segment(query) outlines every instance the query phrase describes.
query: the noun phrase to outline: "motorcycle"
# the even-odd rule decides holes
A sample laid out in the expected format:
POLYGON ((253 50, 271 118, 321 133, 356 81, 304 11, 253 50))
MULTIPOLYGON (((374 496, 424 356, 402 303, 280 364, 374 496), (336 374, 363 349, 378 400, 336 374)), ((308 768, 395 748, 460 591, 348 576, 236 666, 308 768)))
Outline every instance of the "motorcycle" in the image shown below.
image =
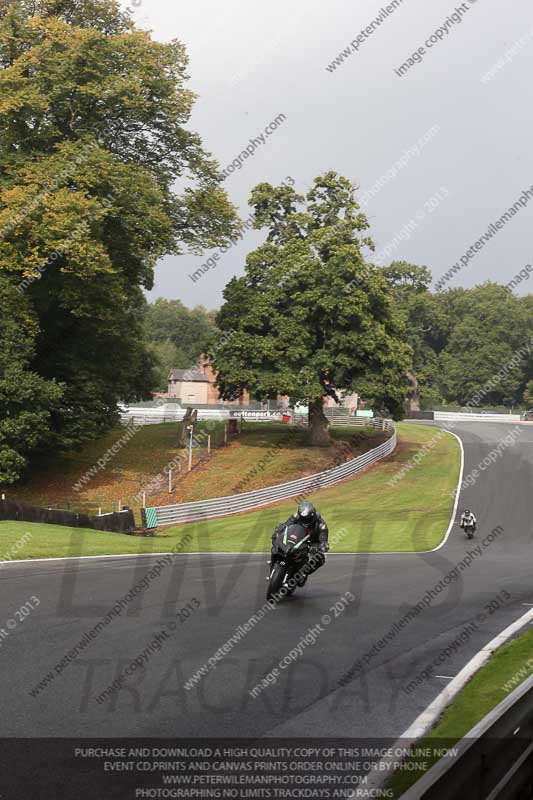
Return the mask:
POLYGON ((297 578, 306 576, 304 572, 299 572, 308 561, 311 550, 310 535, 302 525, 294 524, 286 527, 278 533, 274 540, 270 562, 270 573, 268 579, 267 600, 278 600, 282 597, 292 595, 299 584, 297 578))
POLYGON ((468 539, 472 539, 474 535, 475 529, 475 525, 471 524, 470 525, 466 525, 462 528, 465 532, 468 539))

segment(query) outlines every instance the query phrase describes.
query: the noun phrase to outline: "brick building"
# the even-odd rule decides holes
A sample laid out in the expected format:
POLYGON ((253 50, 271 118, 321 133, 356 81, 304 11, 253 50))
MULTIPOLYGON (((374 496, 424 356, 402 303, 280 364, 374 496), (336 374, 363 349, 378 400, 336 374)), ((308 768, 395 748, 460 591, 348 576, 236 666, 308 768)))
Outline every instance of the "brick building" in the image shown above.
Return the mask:
MULTIPOLYGON (((194 404, 205 405, 214 405, 223 403, 227 405, 249 406, 252 402, 249 392, 245 390, 241 396, 236 401, 222 401, 216 383, 216 376, 211 365, 207 359, 202 359, 199 366, 185 370, 181 369, 171 369, 168 378, 168 399, 179 399, 182 405, 194 404)), ((341 407, 349 408, 353 414, 361 403, 358 394, 347 392, 340 392, 341 407)), ((327 397, 324 403, 326 408, 339 407, 332 398, 327 397)), ((278 395, 276 404, 284 406, 288 402, 288 398, 278 395)))
POLYGON ((209 362, 201 362, 199 367, 191 368, 186 370, 180 369, 171 369, 168 378, 168 398, 179 399, 182 405, 194 404, 211 405, 223 403, 227 405, 250 405, 250 393, 246 391, 235 401, 222 401, 215 382, 216 376, 209 362))

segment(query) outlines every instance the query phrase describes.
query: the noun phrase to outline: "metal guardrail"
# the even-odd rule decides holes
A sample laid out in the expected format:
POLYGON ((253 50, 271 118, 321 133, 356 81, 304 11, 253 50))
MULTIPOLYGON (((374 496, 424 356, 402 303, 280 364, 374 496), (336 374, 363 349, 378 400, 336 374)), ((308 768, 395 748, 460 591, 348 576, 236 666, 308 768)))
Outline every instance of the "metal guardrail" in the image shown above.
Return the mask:
MULTIPOLYGON (((393 432, 391 437, 381 445, 354 459, 335 466, 328 470, 288 482, 239 494, 206 500, 165 506, 151 507, 141 509, 143 526, 149 528, 176 523, 196 521, 225 516, 259 508, 283 500, 309 494, 317 490, 337 483, 353 475, 392 453, 397 446, 397 433, 390 420, 374 420, 374 427, 393 432)), ((246 482, 246 474, 242 480, 246 482)))
POLYGON ((327 419, 330 420, 333 426, 349 426, 372 427, 382 428, 382 423, 390 424, 390 420, 383 420, 380 418, 359 416, 337 415, 333 415, 327 419))
POLYGON ((533 777, 533 676, 506 698, 462 739, 455 747, 458 751, 456 756, 439 761, 402 796, 402 800, 486 800, 525 800, 532 797, 533 777))

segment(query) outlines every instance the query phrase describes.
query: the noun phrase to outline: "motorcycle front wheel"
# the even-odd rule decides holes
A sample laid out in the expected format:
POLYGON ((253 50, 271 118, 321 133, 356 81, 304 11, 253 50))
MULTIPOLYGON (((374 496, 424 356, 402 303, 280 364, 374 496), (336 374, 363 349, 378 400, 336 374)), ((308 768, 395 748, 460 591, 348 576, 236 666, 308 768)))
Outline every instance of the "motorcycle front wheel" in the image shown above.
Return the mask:
POLYGON ((276 562, 273 567, 270 574, 266 596, 267 600, 279 600, 279 593, 282 587, 286 572, 286 566, 276 562))
POLYGON ((289 581, 291 576, 290 576, 288 572, 287 572, 285 577, 284 579, 284 583, 286 594, 287 597, 292 595, 295 591, 296 590, 296 586, 293 581, 293 586, 289 586, 287 582, 289 581))

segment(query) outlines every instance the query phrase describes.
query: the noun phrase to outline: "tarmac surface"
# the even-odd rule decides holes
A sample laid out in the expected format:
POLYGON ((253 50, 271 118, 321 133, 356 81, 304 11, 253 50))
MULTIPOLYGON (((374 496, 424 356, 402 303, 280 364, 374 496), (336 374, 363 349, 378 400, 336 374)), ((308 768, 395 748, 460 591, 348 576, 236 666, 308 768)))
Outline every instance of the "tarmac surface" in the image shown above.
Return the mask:
POLYGON ((163 557, 151 556, 8 564, 0 567, 0 598, 1 602, 0 675, 3 689, 0 737, 399 737, 477 651, 533 605, 533 426, 521 425, 512 445, 501 445, 517 425, 488 423, 461 423, 453 427, 465 446, 464 480, 477 468, 480 476, 460 494, 459 509, 470 507, 478 516, 478 532, 469 542, 455 522, 444 545, 438 551, 416 554, 352 555, 330 554, 326 566, 310 579, 307 586, 245 630, 245 624, 265 602, 267 556, 234 554, 178 555, 119 616, 94 634, 96 623, 163 557), (189 690, 184 684, 227 643, 227 653, 189 690), (125 677, 121 689, 97 699, 137 656, 144 664, 125 677), (34 595, 40 605, 12 629, 6 623, 34 595), (82 639, 86 644, 74 661, 61 668, 60 661, 82 639), (277 668, 271 684, 250 695, 266 674, 277 668), (490 452, 497 453, 489 467, 479 467, 490 452), (416 676, 437 659, 428 678, 416 676), (35 687, 50 672, 50 681, 35 693, 35 687), (419 613, 405 616, 418 603, 419 613), (300 642, 300 652, 289 655, 300 642))

